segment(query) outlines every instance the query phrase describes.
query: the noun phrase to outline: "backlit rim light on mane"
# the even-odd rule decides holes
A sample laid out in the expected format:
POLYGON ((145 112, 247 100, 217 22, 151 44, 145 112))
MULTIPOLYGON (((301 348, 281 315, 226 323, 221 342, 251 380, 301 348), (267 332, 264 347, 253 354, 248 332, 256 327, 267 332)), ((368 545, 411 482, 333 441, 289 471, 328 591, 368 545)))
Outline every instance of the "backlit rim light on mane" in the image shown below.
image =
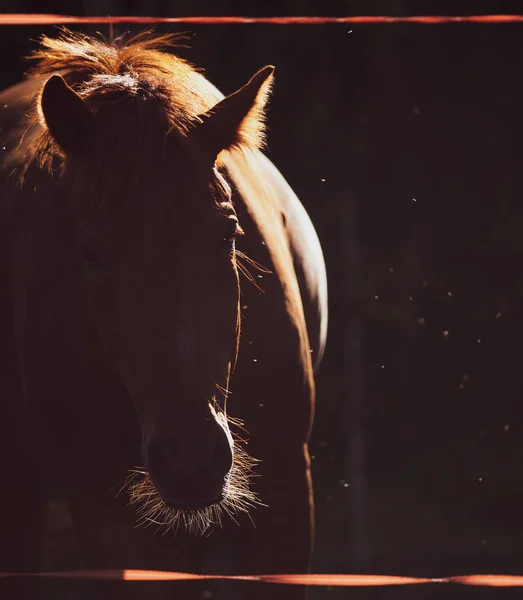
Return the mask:
POLYGON ((139 467, 131 471, 122 489, 127 489, 130 499, 129 504, 136 510, 138 517, 137 526, 145 528, 156 525, 155 533, 162 531, 164 535, 171 531, 175 534, 181 525, 187 532, 196 535, 210 534, 216 526, 222 527, 222 519, 226 515, 236 523, 235 515, 242 512, 249 514, 249 510, 257 506, 266 506, 258 498, 257 494, 250 489, 250 480, 256 476, 253 470, 258 460, 248 455, 242 446, 246 441, 230 431, 229 424, 240 425, 236 421, 227 416, 216 403, 210 405, 211 411, 226 433, 232 448, 233 462, 231 469, 226 478, 224 486, 224 499, 219 503, 197 510, 182 510, 170 507, 161 497, 146 469, 139 467))

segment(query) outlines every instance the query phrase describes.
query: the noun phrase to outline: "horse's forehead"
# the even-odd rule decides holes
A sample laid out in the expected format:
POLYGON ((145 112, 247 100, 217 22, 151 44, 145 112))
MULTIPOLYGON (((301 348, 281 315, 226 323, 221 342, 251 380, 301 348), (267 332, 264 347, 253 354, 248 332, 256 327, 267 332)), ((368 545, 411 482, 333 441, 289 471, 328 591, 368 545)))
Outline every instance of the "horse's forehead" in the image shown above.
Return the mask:
MULTIPOLYGON (((112 181, 109 187, 102 185, 100 190, 106 198, 101 198, 101 202, 106 204, 115 217, 124 224, 130 219, 146 219, 150 221, 160 220, 177 215, 182 219, 184 214, 202 214, 214 206, 213 195, 210 178, 196 170, 181 149, 148 160, 145 165, 140 160, 130 161, 125 164, 116 164, 114 170, 109 166, 104 168, 105 173, 100 175, 101 179, 112 181)), ((116 162, 125 161, 125 157, 120 157, 116 162)))

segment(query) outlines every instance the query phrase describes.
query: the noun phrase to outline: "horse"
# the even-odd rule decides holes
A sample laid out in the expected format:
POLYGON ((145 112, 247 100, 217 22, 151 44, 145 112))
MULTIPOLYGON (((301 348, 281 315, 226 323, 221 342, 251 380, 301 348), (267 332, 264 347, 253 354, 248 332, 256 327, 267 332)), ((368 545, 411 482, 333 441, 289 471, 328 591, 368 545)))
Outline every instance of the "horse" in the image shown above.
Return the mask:
MULTIPOLYGON (((273 80, 273 66, 262 68, 241 88, 225 98, 197 69, 173 53, 178 37, 144 32, 112 42, 63 29, 57 37, 42 37, 31 58, 36 61, 24 80, 0 93, 1 194, 0 199, 0 391, 1 403, 0 448, 4 459, 0 535, 0 571, 38 572, 46 501, 55 497, 67 503, 84 565, 94 569, 145 569, 230 574, 307 572, 313 538, 313 501, 308 444, 315 403, 314 373, 324 353, 327 324, 327 282, 321 246, 308 214, 284 178, 263 153, 265 112, 273 80)), ((141 583, 112 587, 109 597, 143 597, 141 583)), ((179 588, 157 583, 147 593, 153 598, 171 598, 179 588)), ((252 585, 238 597, 265 597, 267 589, 252 585)), ((303 589, 284 587, 282 598, 302 597, 303 589)), ((184 598, 195 592, 195 586, 184 588, 184 598)), ((228 587, 227 599, 239 588, 228 587)))

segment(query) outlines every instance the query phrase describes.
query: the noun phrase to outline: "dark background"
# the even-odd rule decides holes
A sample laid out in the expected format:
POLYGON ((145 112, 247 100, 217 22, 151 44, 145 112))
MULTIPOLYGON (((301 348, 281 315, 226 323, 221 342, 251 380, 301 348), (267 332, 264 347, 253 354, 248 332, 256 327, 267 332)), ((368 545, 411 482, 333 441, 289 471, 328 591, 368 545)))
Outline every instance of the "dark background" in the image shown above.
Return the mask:
MULTIPOLYGON (((179 53, 206 70, 207 77, 226 94, 238 89, 263 64, 276 64, 276 83, 269 113, 269 154, 303 202, 316 227, 324 250, 330 286, 330 324, 327 350, 318 380, 317 418, 311 445, 317 512, 317 540, 313 571, 384 573, 435 577, 477 572, 523 574, 523 423, 521 349, 523 338, 523 24, 483 25, 457 24, 433 25, 380 25, 270 26, 266 25, 160 26, 160 30, 191 31, 190 48, 179 53)), ((91 1, 83 2, 2 0, 1 11, 105 15, 373 15, 523 13, 523 2, 362 0, 253 2, 215 1, 91 1)), ((1 27, 0 87, 17 82, 26 66, 22 60, 42 32, 53 34, 51 27, 1 27)), ((499 590, 435 588, 350 591, 351 598, 442 597, 498 597, 499 590)), ((314 597, 345 598, 348 590, 317 590, 314 597)), ((108 33, 108 26, 85 27, 85 31, 108 33)), ((130 27, 115 26, 116 34, 130 27)))

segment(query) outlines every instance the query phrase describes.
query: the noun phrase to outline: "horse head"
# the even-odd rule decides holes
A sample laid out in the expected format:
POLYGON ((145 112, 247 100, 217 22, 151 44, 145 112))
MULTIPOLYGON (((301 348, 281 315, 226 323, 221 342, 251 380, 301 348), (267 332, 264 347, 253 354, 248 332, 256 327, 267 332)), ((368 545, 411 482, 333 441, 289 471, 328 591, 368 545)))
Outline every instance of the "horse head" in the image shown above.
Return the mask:
MULTIPOLYGON (((218 518, 219 511, 245 510, 255 499, 248 486, 250 459, 235 444, 229 428, 225 405, 229 380, 237 353, 240 333, 239 283, 234 240, 242 231, 231 198, 231 188, 216 166, 218 154, 231 148, 259 144, 264 108, 274 68, 268 66, 257 73, 244 87, 198 115, 184 115, 181 101, 173 101, 170 84, 162 77, 138 77, 131 69, 113 76, 99 75, 73 90, 60 75, 53 75, 44 85, 39 101, 40 122, 63 163, 63 176, 77 228, 78 251, 83 263, 86 291, 100 346, 121 375, 141 424, 143 467, 129 484, 132 501, 140 508, 143 519, 175 527, 179 522, 201 531, 218 518)), ((189 98, 193 91, 189 88, 182 93, 189 98)))

